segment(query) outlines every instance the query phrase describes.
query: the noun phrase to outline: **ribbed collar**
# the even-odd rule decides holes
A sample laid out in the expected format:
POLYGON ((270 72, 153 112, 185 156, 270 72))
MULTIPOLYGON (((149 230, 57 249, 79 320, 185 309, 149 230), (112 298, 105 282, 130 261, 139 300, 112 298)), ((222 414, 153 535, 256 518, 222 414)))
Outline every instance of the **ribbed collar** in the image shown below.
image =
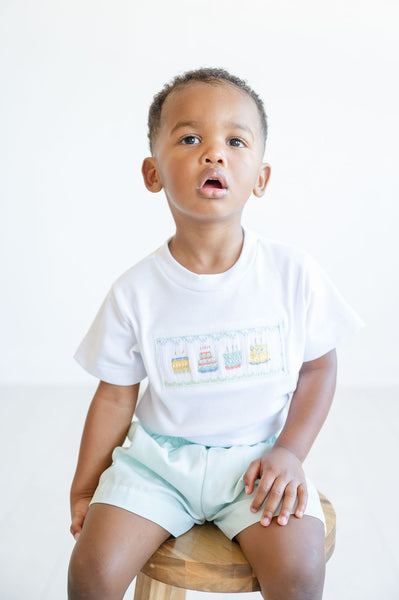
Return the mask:
POLYGON ((171 280, 178 285, 196 291, 212 291, 222 289, 236 281, 242 278, 256 257, 257 243, 257 235, 250 231, 243 229, 244 237, 243 245, 240 256, 233 266, 225 272, 216 274, 197 274, 187 269, 174 259, 169 249, 169 239, 157 250, 154 256, 157 264, 164 276, 171 280))

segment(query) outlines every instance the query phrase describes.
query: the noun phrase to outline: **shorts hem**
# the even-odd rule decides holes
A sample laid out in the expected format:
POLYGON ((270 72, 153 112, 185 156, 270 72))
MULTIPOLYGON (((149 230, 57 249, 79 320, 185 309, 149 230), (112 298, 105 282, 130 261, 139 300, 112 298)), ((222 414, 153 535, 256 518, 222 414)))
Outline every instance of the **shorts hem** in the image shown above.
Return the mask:
MULTIPOLYGON (((240 533, 245 529, 255 524, 260 522, 260 514, 257 519, 248 520, 246 524, 241 523, 239 526, 237 525, 234 527, 227 527, 223 524, 219 524, 215 522, 215 524, 224 534, 228 539, 232 540, 240 533)), ((305 512, 304 515, 318 519, 323 524, 325 535, 326 533, 326 525, 324 520, 320 516, 312 514, 309 514, 305 512)), ((297 519, 294 515, 294 513, 291 513, 291 518, 297 519)), ((279 515, 274 515, 273 519, 274 518, 279 515)))
POLYGON ((160 501, 154 498, 149 502, 148 497, 143 498, 138 495, 136 490, 132 492, 128 486, 118 485, 119 486, 103 484, 99 486, 95 492, 89 505, 97 503, 107 504, 121 508, 153 522, 168 531, 172 536, 177 537, 183 534, 193 527, 196 521, 190 517, 185 519, 183 524, 180 511, 178 519, 171 517, 176 511, 174 506, 163 499, 160 501))
MULTIPOLYGON (((246 528, 260 521, 267 498, 257 513, 251 513, 250 507, 255 491, 250 497, 243 493, 241 494, 241 498, 223 511, 220 516, 215 518, 215 523, 229 539, 233 539, 235 536, 246 528)), ((310 480, 306 478, 308 491, 308 501, 303 515, 314 517, 318 519, 323 523, 325 535, 327 530, 324 512, 316 489, 310 480)), ((274 513, 274 517, 278 516, 282 507, 282 500, 274 513)), ((296 518, 294 515, 297 505, 297 499, 291 512, 291 517, 296 518)))

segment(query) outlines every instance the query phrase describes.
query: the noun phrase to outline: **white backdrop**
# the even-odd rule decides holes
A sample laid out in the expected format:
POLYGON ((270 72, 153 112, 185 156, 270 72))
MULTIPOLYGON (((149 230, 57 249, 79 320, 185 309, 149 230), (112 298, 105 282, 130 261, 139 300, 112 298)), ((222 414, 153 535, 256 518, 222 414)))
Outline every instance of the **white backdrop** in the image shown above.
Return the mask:
POLYGON ((83 384, 92 381, 71 358, 114 278, 162 243, 174 230, 163 195, 151 195, 143 187, 140 172, 142 159, 147 154, 146 121, 149 102, 165 81, 181 71, 202 66, 223 66, 247 80, 264 99, 271 129, 265 158, 272 164, 272 177, 265 198, 250 200, 244 223, 270 237, 304 247, 316 257, 368 325, 341 350, 341 382, 348 385, 399 385, 398 338, 398 181, 394 170, 398 163, 399 103, 398 1, 390 0, 250 0, 154 1, 150 2, 82 0, 0 0, 0 246, 1 250, 0 339, 0 385, 83 384))

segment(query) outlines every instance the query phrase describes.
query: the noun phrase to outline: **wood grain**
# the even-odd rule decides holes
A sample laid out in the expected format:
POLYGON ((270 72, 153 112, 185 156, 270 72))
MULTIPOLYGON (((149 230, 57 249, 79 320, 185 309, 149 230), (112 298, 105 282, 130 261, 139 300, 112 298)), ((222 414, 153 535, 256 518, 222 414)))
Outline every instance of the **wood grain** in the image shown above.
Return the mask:
POLYGON ((152 579, 141 572, 137 577, 135 589, 135 600, 185 600, 186 590, 184 589, 165 584, 159 581, 152 579))
MULTIPOLYGON (((208 592, 246 592, 259 591, 259 585, 251 567, 244 556, 238 543, 230 541, 213 523, 206 523, 200 526, 196 525, 185 534, 177 538, 170 538, 163 544, 145 565, 137 581, 136 587, 135 600, 183 600, 185 596, 171 596, 174 587, 174 593, 187 589, 208 592), (162 582, 165 586, 159 585, 151 590, 150 581, 162 582), (145 580, 141 575, 146 575, 145 580)), ((334 551, 336 531, 335 527, 336 517, 334 509, 329 501, 323 494, 319 493, 320 498, 327 525, 327 531, 325 539, 325 556, 327 562, 334 551)))

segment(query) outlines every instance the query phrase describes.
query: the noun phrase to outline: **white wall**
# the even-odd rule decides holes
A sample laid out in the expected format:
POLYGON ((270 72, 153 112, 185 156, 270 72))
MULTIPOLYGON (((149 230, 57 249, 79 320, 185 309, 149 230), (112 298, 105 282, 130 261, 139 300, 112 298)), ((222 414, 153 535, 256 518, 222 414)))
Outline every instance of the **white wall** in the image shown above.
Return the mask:
POLYGON ((153 94, 175 73, 200 66, 222 66, 247 79, 265 100, 271 128, 266 156, 274 171, 265 199, 251 201, 245 218, 248 225, 276 239, 293 242, 311 251, 369 325, 341 351, 341 381, 346 384, 399 385, 398 352, 398 181, 393 173, 398 161, 398 3, 392 0, 302 0, 201 0, 155 0, 151 2, 68 0, 1 0, 0 5, 0 245, 1 249, 0 384, 78 384, 92 381, 70 358, 112 281, 129 266, 158 246, 173 230, 163 196, 146 193, 139 174, 142 158, 147 154, 146 113, 153 94))

